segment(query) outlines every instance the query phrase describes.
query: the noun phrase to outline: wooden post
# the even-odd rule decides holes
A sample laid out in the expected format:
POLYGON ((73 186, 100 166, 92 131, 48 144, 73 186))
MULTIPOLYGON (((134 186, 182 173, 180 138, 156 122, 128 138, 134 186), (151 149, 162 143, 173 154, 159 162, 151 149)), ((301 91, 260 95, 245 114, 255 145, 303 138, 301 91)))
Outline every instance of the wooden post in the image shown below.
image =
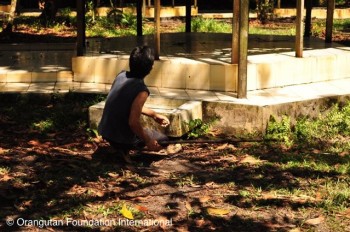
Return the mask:
POLYGON ((232 43, 231 60, 231 64, 238 64, 239 56, 239 29, 240 11, 240 0, 233 0, 233 9, 232 36, 232 43))
POLYGON ((296 57, 303 57, 303 14, 304 4, 304 0, 297 0, 297 7, 296 26, 296 41, 295 43, 296 57))
POLYGON ((305 28, 304 37, 310 37, 311 35, 311 24, 312 12, 313 0, 306 0, 305 5, 306 9, 305 24, 305 28))
POLYGON ((333 22, 335 6, 335 0, 328 0, 327 3, 327 11, 326 28, 326 35, 325 42, 327 43, 331 43, 332 41, 332 40, 333 22))
POLYGON ((137 36, 141 36, 143 35, 142 26, 142 12, 143 0, 137 0, 137 36))
POLYGON ((155 0, 154 11, 155 11, 154 14, 155 34, 155 59, 158 60, 159 60, 160 52, 160 0, 155 0))
POLYGON ((146 0, 142 0, 142 12, 143 14, 147 13, 145 12, 147 3, 146 4, 146 0))
POLYGON ((186 26, 185 32, 187 33, 191 32, 191 0, 186 0, 186 24, 185 28, 186 26))
POLYGON ((248 40, 249 18, 249 1, 241 1, 240 4, 240 11, 239 32, 239 53, 238 74, 238 90, 237 92, 238 98, 247 98, 247 68, 248 40))
POLYGON ((86 40, 85 31, 85 0, 77 0, 76 4, 77 14, 77 56, 83 56, 85 53, 85 48, 86 50, 85 43, 85 38, 86 40))

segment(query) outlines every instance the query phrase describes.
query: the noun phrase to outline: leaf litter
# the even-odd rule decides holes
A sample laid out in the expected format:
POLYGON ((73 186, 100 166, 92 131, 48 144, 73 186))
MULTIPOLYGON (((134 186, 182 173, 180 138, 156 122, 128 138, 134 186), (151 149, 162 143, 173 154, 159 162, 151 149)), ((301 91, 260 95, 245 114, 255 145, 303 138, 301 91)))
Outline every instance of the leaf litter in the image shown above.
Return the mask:
MULTIPOLYGON (((133 157, 134 164, 125 164, 122 159, 107 149, 103 151, 104 159, 96 153, 98 147, 109 147, 104 141, 94 140, 84 127, 73 132, 65 129, 51 133, 47 137, 22 126, 17 123, 5 123, 6 133, 0 134, 0 195, 6 201, 0 201, 1 215, 4 219, 12 214, 25 218, 47 218, 64 219, 68 216, 75 219, 100 218, 117 220, 123 218, 130 220, 134 219, 171 220, 171 228, 163 225, 142 228, 120 227, 132 231, 177 231, 209 231, 213 230, 226 231, 234 227, 239 231, 248 228, 252 231, 260 230, 306 231, 312 228, 333 228, 328 222, 330 215, 322 213, 323 209, 318 207, 327 197, 322 190, 297 193, 305 188, 314 188, 312 172, 301 173, 300 170, 282 170, 282 163, 278 158, 275 147, 271 150, 265 147, 261 148, 246 144, 242 147, 228 144, 186 144, 178 154, 160 157, 155 155, 139 154, 133 157), (12 133, 19 127, 22 133, 12 133), (317 215, 312 217, 306 215, 317 215)), ((331 215, 337 215, 331 220, 341 220, 340 224, 345 228, 350 224, 349 210, 342 210, 331 215)), ((322 175, 328 175, 332 173, 317 173, 322 182, 322 175)), ((113 230, 114 226, 103 230, 113 230)), ((22 228, 27 231, 32 228, 22 228)))

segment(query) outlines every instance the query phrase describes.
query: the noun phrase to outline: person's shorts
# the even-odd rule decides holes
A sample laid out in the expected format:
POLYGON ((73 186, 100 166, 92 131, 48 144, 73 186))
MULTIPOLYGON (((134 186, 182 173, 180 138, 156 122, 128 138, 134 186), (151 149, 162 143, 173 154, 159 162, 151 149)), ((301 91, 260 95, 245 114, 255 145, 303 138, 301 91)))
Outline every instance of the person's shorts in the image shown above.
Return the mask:
MULTIPOLYGON (((107 138, 103 138, 115 149, 130 150, 140 150, 144 148, 145 146, 145 145, 144 141, 138 138, 137 137, 134 141, 130 141, 130 143, 119 143, 107 138)), ((146 128, 146 133, 152 138, 158 141, 165 141, 170 139, 164 134, 158 131, 151 129, 146 128)))

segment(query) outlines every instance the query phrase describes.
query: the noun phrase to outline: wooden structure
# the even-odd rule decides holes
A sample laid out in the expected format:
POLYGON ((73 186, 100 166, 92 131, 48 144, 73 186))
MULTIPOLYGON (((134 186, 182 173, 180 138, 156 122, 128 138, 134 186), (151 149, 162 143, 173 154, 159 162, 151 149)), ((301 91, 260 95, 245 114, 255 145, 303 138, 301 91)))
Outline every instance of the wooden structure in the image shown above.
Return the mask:
MULTIPOLYGON (((233 0, 232 52, 231 59, 231 64, 238 64, 238 83, 237 92, 238 98, 247 98, 247 60, 248 42, 249 8, 249 1, 233 0)), ((312 0, 297 0, 296 40, 295 45, 296 57, 303 57, 303 39, 304 35, 303 31, 304 25, 304 5, 306 6, 305 35, 310 37, 311 20, 312 0)), ((84 55, 85 47, 85 0, 77 0, 77 25, 78 29, 77 42, 77 55, 80 56, 84 55)), ((160 16, 161 0, 154 0, 154 7, 155 47, 155 58, 159 60, 160 52, 160 16)), ((327 9, 326 42, 331 42, 332 40, 333 14, 335 6, 335 0, 328 0, 327 9)), ((142 7, 146 4, 146 0, 137 0, 137 36, 142 36, 142 7)), ((192 0, 186 0, 186 20, 185 33, 191 33, 191 12, 192 0)), ((194 5, 197 6, 197 0, 194 0, 194 5)), ((150 1, 148 1, 148 5, 150 5, 150 1)))

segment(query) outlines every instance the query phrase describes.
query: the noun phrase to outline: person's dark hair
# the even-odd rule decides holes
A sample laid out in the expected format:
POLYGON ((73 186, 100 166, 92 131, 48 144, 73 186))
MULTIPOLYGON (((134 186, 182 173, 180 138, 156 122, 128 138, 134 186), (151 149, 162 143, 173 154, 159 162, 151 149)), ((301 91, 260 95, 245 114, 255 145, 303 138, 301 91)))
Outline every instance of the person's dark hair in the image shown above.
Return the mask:
POLYGON ((154 56, 153 51, 150 47, 146 46, 141 46, 134 48, 131 53, 129 58, 129 62, 130 72, 131 76, 138 78, 143 78, 149 74, 152 69, 154 61, 154 56))

